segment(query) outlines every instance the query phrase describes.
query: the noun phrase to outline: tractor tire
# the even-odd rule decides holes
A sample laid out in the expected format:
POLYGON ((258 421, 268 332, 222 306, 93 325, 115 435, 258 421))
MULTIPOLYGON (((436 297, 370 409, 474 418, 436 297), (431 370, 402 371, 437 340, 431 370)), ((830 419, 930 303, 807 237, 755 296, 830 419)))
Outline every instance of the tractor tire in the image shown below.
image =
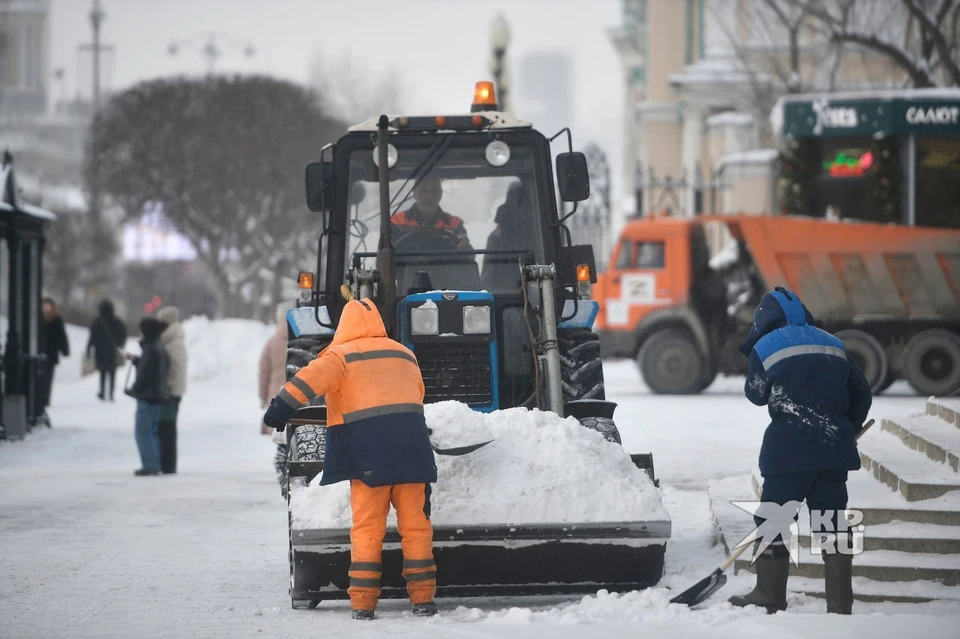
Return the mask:
POLYGON ((603 435, 606 440, 618 444, 622 444, 621 437, 618 429, 613 420, 605 417, 584 417, 579 420, 580 425, 585 428, 596 431, 603 435))
POLYGON ((919 333, 910 339, 905 348, 903 355, 902 374, 914 389, 923 396, 948 396, 960 392, 960 336, 943 329, 931 329, 919 333))
POLYGON ((331 340, 330 336, 306 336, 293 339, 288 342, 286 363, 287 365, 287 380, 294 375, 303 367, 315 359, 319 352, 329 344, 331 340))
POLYGON ((871 335, 863 331, 851 329, 838 331, 835 336, 842 340, 848 355, 862 372, 874 394, 878 393, 883 389, 883 385, 889 375, 889 366, 885 351, 880 343, 871 335))
POLYGON ((704 370, 707 365, 696 344, 687 331, 680 329, 665 329, 654 334, 645 341, 637 356, 637 362, 645 383, 656 394, 682 395, 698 393, 709 385, 704 383, 710 377, 704 370))
POLYGON ((326 427, 318 425, 303 425, 297 427, 293 434, 291 445, 291 461, 323 461, 324 457, 326 441, 326 427))
POLYGON ((567 329, 558 331, 558 344, 561 362, 561 380, 563 391, 564 402, 586 399, 605 400, 605 393, 599 336, 594 332, 587 329, 567 329))

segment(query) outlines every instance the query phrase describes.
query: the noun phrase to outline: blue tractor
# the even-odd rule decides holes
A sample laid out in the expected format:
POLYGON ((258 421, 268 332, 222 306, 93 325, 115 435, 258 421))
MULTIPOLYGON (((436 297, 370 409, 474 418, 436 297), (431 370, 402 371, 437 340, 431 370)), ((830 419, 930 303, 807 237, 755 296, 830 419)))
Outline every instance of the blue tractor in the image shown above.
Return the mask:
MULTIPOLYGON (((378 117, 353 127, 305 170, 308 207, 323 216, 316 273, 301 273, 299 307, 289 312, 288 375, 293 375, 329 343, 345 303, 354 297, 375 299, 389 334, 415 352, 425 381, 425 403, 456 400, 485 413, 513 407, 539 408, 574 418, 618 445, 621 438, 612 418, 616 404, 606 401, 598 336, 591 330, 598 306, 589 299, 590 283, 597 281, 592 246, 573 245, 565 221, 590 194, 585 156, 572 150, 569 129, 549 140, 527 123, 497 110, 491 83, 479 83, 471 113, 459 115, 378 117), (551 164, 551 140, 563 135, 568 149, 556 158, 556 185, 551 164)), ((538 594, 640 589, 660 580, 670 521, 626 521, 605 524, 512 526, 503 522, 435 529, 439 596, 538 594)), ((298 530, 290 520, 291 597, 295 607, 315 605, 320 599, 346 597, 349 538, 347 530, 298 530)), ((322 470, 325 410, 322 405, 302 408, 288 427, 287 488, 306 482, 322 470)), ((401 561, 396 533, 390 531, 384 545, 384 564, 401 561)), ((404 596, 403 580, 391 583, 384 569, 383 596, 404 596)), ((652 454, 630 456, 654 480, 652 454)))

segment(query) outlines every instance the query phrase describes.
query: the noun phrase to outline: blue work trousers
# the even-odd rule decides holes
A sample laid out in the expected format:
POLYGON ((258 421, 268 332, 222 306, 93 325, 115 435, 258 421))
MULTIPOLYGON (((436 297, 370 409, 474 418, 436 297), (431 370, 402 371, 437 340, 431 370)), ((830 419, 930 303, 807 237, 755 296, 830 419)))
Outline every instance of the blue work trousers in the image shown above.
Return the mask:
POLYGON ((141 460, 142 469, 149 472, 161 472, 160 450, 159 427, 162 404, 155 404, 142 400, 138 400, 135 421, 135 436, 141 460))

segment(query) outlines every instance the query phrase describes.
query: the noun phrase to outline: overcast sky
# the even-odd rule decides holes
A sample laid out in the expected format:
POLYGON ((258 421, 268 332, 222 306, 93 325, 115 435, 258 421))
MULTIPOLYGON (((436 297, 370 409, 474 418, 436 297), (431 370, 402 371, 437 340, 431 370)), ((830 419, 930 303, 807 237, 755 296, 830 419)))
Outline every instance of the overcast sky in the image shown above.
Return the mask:
MULTIPOLYGON (((204 72, 204 61, 198 50, 185 50, 176 58, 166 54, 171 41, 215 30, 256 46, 256 56, 247 60, 237 50, 226 53, 218 65, 219 70, 262 72, 305 83, 314 56, 348 54, 375 73, 394 65, 403 80, 405 102, 409 110, 422 113, 467 110, 475 80, 488 78, 489 25, 499 11, 503 12, 513 32, 509 53, 514 64, 511 77, 517 82, 516 60, 533 51, 564 51, 574 62, 574 143, 578 147, 593 139, 606 150, 614 169, 619 166, 622 92, 618 62, 605 30, 620 23, 620 0, 271 0, 102 0, 107 16, 102 31, 102 42, 114 46, 116 52, 105 60, 105 82, 110 89, 121 89, 139 80, 160 75, 204 72)), ((74 94, 78 87, 89 96, 90 57, 77 54, 77 46, 90 40, 89 11, 93 0, 51 0, 51 66, 65 69, 65 85, 51 87, 55 97, 74 94)))

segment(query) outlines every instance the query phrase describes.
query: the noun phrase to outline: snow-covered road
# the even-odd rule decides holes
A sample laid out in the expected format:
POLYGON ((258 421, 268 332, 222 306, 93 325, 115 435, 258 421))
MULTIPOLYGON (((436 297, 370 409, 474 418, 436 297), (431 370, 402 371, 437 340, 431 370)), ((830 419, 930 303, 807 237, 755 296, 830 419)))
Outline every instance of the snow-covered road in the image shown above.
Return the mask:
MULTIPOLYGON (((621 403, 616 415, 629 451, 653 451, 673 526, 665 578, 659 587, 620 596, 601 593, 580 599, 548 599, 443 601, 441 615, 428 621, 411 617, 404 601, 383 601, 377 622, 365 625, 351 621, 345 602, 323 603, 315 612, 289 609, 285 504, 271 473, 272 444, 258 433, 259 408, 254 381, 256 355, 270 328, 238 322, 218 327, 195 321, 188 325, 193 370, 191 387, 182 407, 179 475, 136 479, 131 471, 139 465, 132 433, 133 401, 119 393, 116 404, 97 401, 94 378, 78 379, 76 358, 60 365, 52 412, 54 428, 32 432, 24 442, 0 442, 0 637, 304 637, 308 636, 479 637, 737 637, 848 637, 853 635, 931 637, 954 636, 960 611, 958 604, 857 604, 854 618, 826 617, 821 599, 794 598, 790 612, 769 617, 756 610, 734 610, 723 599, 750 586, 750 577, 733 577, 723 593, 701 611, 666 605, 673 593, 699 579, 721 560, 704 486, 708 478, 748 473, 754 465, 766 415, 741 398, 738 380, 719 380, 706 395, 694 398, 656 397, 642 387, 631 362, 611 362, 606 368, 612 399, 621 403)), ((880 398, 875 414, 918 411, 920 400, 895 387, 893 396, 880 398)), ((70 330, 74 349, 81 348, 85 334, 70 330)))

